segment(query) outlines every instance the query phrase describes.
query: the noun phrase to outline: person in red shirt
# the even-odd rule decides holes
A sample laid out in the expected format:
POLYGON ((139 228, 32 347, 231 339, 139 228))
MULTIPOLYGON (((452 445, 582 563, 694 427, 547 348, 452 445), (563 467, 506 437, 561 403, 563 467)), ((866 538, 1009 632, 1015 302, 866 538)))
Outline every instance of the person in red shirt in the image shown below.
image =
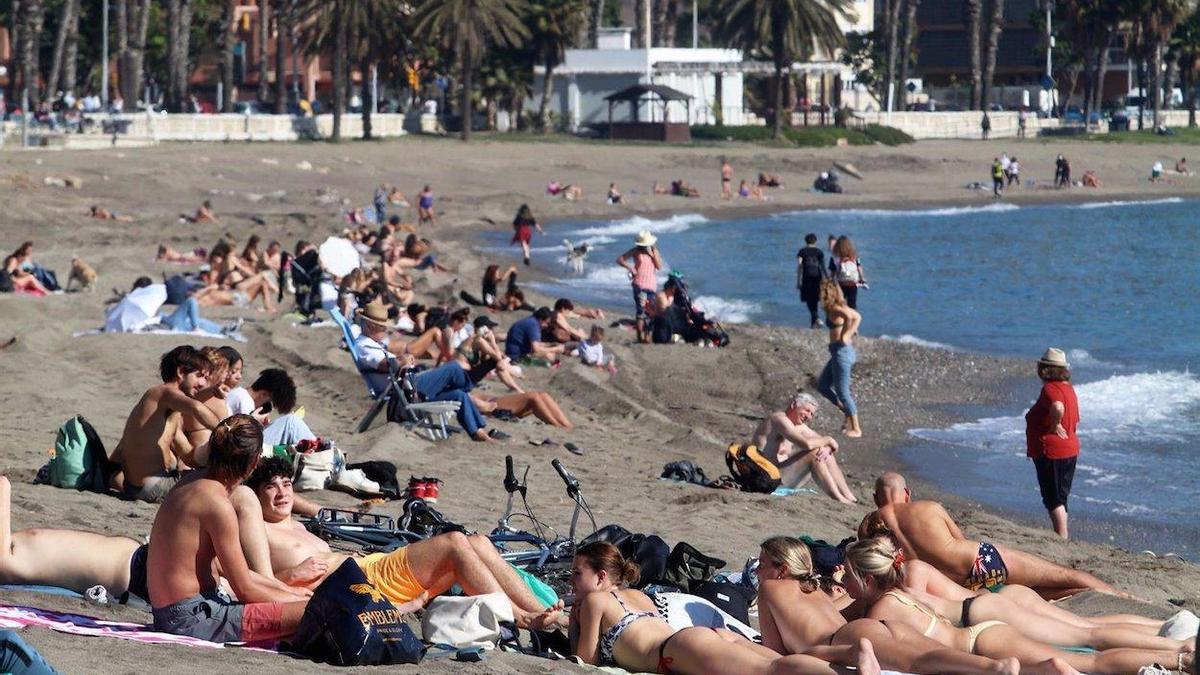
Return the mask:
POLYGON ((1079 419, 1079 410, 1076 394, 1070 383, 1070 367, 1062 350, 1050 347, 1038 362, 1038 374, 1043 383, 1039 398, 1025 416, 1026 423, 1027 455, 1034 463, 1043 503, 1048 512, 1055 532, 1064 539, 1068 539, 1068 516, 1067 505, 1080 447, 1076 432, 1079 419))

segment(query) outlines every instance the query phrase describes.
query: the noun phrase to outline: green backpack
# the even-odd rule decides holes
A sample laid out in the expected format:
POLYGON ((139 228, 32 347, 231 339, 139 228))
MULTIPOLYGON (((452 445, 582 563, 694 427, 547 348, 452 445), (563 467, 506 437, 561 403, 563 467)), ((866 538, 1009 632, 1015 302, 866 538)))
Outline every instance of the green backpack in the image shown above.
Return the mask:
POLYGON ((48 465, 48 482, 57 487, 104 492, 107 487, 103 468, 107 458, 105 449, 94 428, 85 418, 77 415, 64 423, 57 432, 55 443, 55 453, 48 465))

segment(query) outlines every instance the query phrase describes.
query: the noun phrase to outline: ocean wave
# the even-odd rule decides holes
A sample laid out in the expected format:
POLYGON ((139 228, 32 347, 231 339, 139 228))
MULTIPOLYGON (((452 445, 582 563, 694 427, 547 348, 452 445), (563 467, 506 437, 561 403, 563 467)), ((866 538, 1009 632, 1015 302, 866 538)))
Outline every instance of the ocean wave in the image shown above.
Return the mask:
POLYGON ((899 343, 949 351, 958 351, 958 349, 951 345, 935 341, 923 339, 909 334, 903 334, 896 336, 885 334, 880 336, 880 339, 892 341, 899 343))
POLYGON ((1171 197, 1167 198, 1144 200, 1119 200, 1100 202, 1091 202, 1075 205, 1074 208, 1081 209, 1093 209, 1132 206, 1137 206, 1180 203, 1184 201, 1182 197, 1171 197))
POLYGON ((1068 362, 1074 367, 1083 366, 1097 368, 1120 368, 1123 367, 1119 364, 1098 359, 1091 355, 1087 350, 1081 349, 1068 349, 1067 354, 1068 362))
POLYGON ((665 219, 651 219, 640 216, 636 216, 603 224, 570 231, 568 238, 593 237, 605 237, 610 243, 617 235, 635 235, 644 230, 657 234, 682 232, 689 229, 694 225, 709 222, 709 219, 699 214, 677 214, 665 219))
POLYGON ((954 207, 947 207, 919 210, 857 209, 823 209, 792 211, 774 214, 770 217, 777 219, 792 218, 814 214, 866 218, 884 218, 939 217, 991 213, 999 213, 1008 212, 1020 209, 1019 205, 1008 203, 995 203, 984 206, 954 207))
MULTIPOLYGON (((1078 434, 1082 442, 1091 446, 1108 448, 1123 454, 1126 449, 1154 443, 1180 443, 1200 432, 1196 415, 1187 413, 1200 406, 1200 379, 1189 373, 1171 371, 1118 375, 1076 386, 1081 418, 1078 434)), ((971 422, 959 423, 943 429, 911 429, 910 434, 923 440, 988 451, 1008 451, 1025 446, 1025 423, 1022 415, 984 418, 971 422)))
POLYGON ((746 323, 751 321, 755 315, 761 311, 762 307, 757 303, 739 299, 731 299, 714 296, 703 295, 693 298, 693 305, 705 312, 708 316, 731 323, 746 323))

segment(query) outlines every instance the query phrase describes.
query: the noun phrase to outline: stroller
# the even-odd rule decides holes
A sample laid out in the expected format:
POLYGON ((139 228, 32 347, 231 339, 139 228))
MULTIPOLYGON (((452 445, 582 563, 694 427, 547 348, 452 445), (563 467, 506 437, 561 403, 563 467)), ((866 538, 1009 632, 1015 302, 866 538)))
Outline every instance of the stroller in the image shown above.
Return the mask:
POLYGON ((686 325, 682 333, 687 342, 692 343, 707 341, 718 347, 724 347, 728 345, 730 340, 727 331, 714 319, 708 318, 703 311, 698 310, 693 304, 688 287, 682 273, 673 270, 665 284, 674 286, 676 290, 674 301, 675 305, 680 309, 686 318, 686 325))
POLYGON ((317 310, 321 309, 321 297, 320 286, 323 279, 323 272, 320 265, 319 254, 317 250, 313 249, 291 260, 288 267, 295 289, 297 311, 306 317, 306 321, 315 320, 317 310))

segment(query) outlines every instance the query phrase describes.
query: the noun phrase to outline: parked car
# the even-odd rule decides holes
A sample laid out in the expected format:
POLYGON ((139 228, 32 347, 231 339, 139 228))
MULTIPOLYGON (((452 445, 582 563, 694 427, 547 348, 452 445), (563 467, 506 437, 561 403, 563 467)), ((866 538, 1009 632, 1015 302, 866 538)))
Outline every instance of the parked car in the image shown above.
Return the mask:
MULTIPOLYGON (((1071 123, 1084 124, 1084 113, 1082 109, 1077 106, 1069 106, 1062 117, 1066 122, 1071 123)), ((1089 116, 1089 124, 1098 124, 1101 118, 1099 111, 1092 111, 1089 116)))

